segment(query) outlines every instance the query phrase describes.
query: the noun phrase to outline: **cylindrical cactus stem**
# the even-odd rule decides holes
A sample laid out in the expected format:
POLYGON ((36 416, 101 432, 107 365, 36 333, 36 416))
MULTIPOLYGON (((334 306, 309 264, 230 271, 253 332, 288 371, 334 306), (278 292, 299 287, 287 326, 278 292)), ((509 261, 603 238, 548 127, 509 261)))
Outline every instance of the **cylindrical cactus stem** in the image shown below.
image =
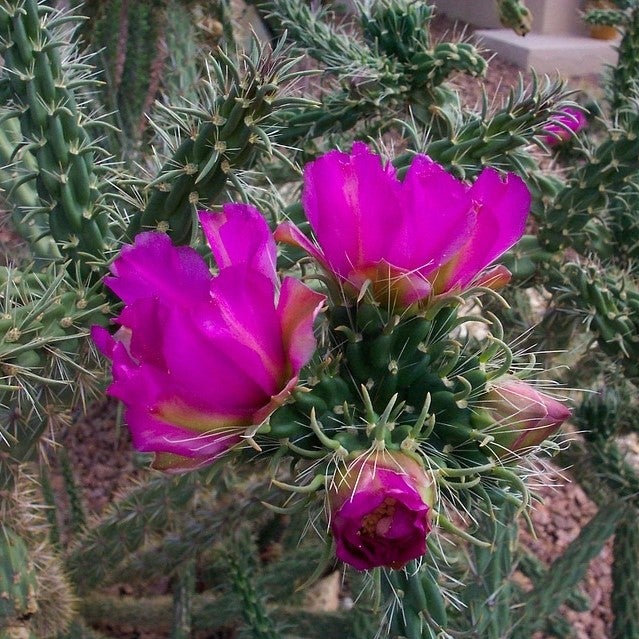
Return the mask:
POLYGON ((605 12, 606 14, 617 13, 618 20, 613 24, 624 23, 624 34, 618 49, 619 55, 617 64, 613 71, 611 79, 613 96, 612 101, 612 106, 617 112, 637 95, 637 81, 639 81, 639 6, 634 6, 625 17, 621 12, 605 12))
POLYGON ((622 501, 614 501, 602 507, 596 515, 584 526, 576 539, 571 543, 563 554, 549 567, 546 578, 538 581, 533 589, 524 598, 519 624, 513 635, 513 639, 527 639, 537 630, 543 626, 544 622, 568 597, 577 583, 583 578, 589 563, 601 550, 608 539, 614 532, 619 521, 624 517, 627 507, 622 501))
POLYGON ((65 255, 79 262, 85 262, 88 256, 95 260, 103 257, 108 229, 107 213, 99 203, 98 179, 95 170, 93 141, 87 130, 88 121, 79 109, 75 96, 77 89, 92 87, 93 81, 85 76, 78 65, 63 64, 61 50, 68 49, 66 33, 52 8, 33 0, 9 0, 0 6, 0 51, 4 58, 3 74, 11 86, 13 105, 19 118, 22 134, 37 163, 36 185, 42 211, 47 211, 50 232, 65 255))
POLYGON ((612 639, 632 639, 639 636, 639 510, 635 508, 630 508, 615 530, 612 571, 613 589, 611 596, 611 605, 613 613, 612 639))
POLYGON ((171 639, 189 639, 191 636, 192 624, 192 598, 195 592, 196 580, 196 562, 194 558, 190 558, 178 567, 175 573, 173 587, 173 626, 171 634, 171 639))
MULTIPOLYGON (((98 366, 94 353, 87 343, 89 325, 107 323, 104 295, 96 290, 97 286, 88 289, 70 281, 63 270, 50 269, 42 274, 4 267, 0 269, 0 289, 3 294, 3 312, 0 316, 0 357, 3 362, 0 378, 2 385, 0 393, 0 415, 7 437, 0 438, 0 452, 7 453, 12 460, 21 461, 32 455, 42 433, 55 418, 56 407, 67 404, 77 392, 86 390, 86 385, 94 382, 89 371, 98 366)), ((2 478, 11 482, 11 473, 2 478)))
POLYGON ((504 26, 513 29, 519 35, 524 36, 531 31, 533 16, 531 12, 522 0, 496 0, 500 22, 504 26))
POLYGON ((255 558, 256 550, 247 531, 240 531, 238 542, 230 552, 228 559, 231 570, 230 578, 233 589, 242 602, 242 612, 246 623, 250 629, 250 635, 256 639, 280 639, 280 634, 275 630, 275 625, 267 610, 261 595, 258 591, 256 581, 254 577, 254 569, 250 562, 255 558))
POLYGON ((38 196, 34 184, 20 182, 24 179, 28 179, 29 174, 35 175, 38 169, 36 161, 32 154, 26 149, 18 153, 17 160, 13 155, 22 137, 18 117, 5 119, 0 125, 0 191, 3 204, 11 213, 13 223, 19 235, 29 243, 32 254, 36 257, 58 260, 61 255, 49 233, 46 215, 35 211, 39 206, 38 196))
POLYGON ((214 205, 225 190, 228 180, 237 188, 241 188, 236 174, 251 166, 259 152, 271 154, 271 134, 262 124, 274 109, 285 108, 288 103, 286 98, 276 100, 277 94, 292 76, 284 68, 287 61, 278 50, 270 51, 263 50, 256 53, 253 60, 244 59, 241 70, 227 57, 223 56, 223 65, 213 58, 209 61, 221 85, 224 77, 230 77, 222 96, 215 81, 210 80, 206 87, 210 99, 207 107, 198 110, 191 107, 165 108, 171 114, 191 118, 181 142, 177 145, 172 158, 163 166, 158 176, 149 186, 149 197, 143 211, 133 217, 128 232, 130 239, 143 230, 159 229, 167 231, 175 243, 185 243, 190 240, 197 206, 209 207, 214 205))
POLYGON ((26 545, 20 536, 10 529, 3 526, 0 530, 0 591, 2 595, 0 599, 0 639, 12 639, 16 637, 27 639, 36 639, 31 627, 29 620, 38 610, 36 573, 26 545))
POLYGON ((639 114, 629 111, 625 117, 616 119, 609 136, 590 153, 587 162, 576 170, 564 187, 548 205, 539 220, 540 227, 538 237, 543 248, 549 251, 563 250, 569 245, 582 255, 596 254, 603 258, 613 257, 611 248, 614 244, 607 240, 611 230, 599 219, 599 215, 610 203, 610 194, 621 193, 627 186, 629 180, 636 170, 637 160, 637 138, 639 134, 639 114))

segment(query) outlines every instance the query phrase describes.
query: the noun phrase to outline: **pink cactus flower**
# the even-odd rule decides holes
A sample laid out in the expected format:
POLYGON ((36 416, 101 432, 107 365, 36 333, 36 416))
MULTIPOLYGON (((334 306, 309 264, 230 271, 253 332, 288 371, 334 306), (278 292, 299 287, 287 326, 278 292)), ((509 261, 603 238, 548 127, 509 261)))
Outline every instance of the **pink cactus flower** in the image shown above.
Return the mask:
POLYGON ((362 143, 355 143, 351 155, 333 150, 306 166, 304 177, 303 204, 317 243, 310 242, 293 224, 286 222, 277 227, 276 240, 300 247, 313 257, 342 287, 347 296, 355 299, 366 285, 379 302, 406 307, 435 295, 457 292, 476 284, 497 288, 507 283, 511 274, 503 267, 484 270, 517 241, 523 233, 531 199, 529 191, 521 179, 513 174, 503 176, 493 169, 486 167, 472 186, 458 180, 425 155, 416 155, 403 181, 398 179, 392 166, 386 165, 362 143))
POLYGON ((345 468, 338 469, 333 485, 329 490, 330 528, 336 544, 336 554, 339 559, 359 570, 364 570, 382 566, 399 569, 412 560, 420 557, 426 553, 426 538, 431 529, 431 508, 435 498, 434 484, 421 464, 412 458, 400 453, 386 453, 382 459, 371 457, 360 457, 345 468))
POLYGON ((154 467, 170 472, 181 472, 208 464, 242 441, 244 431, 263 422, 288 397, 298 380, 298 374, 316 349, 312 323, 325 299, 293 278, 285 278, 280 287, 275 268, 276 245, 261 213, 247 205, 227 204, 222 213, 200 212, 200 220, 220 272, 213 278, 205 261, 192 247, 174 247, 166 234, 155 232, 140 233, 132 246, 125 246, 110 268, 113 276, 105 278, 106 285, 124 301, 124 308, 116 321, 120 327, 113 337, 104 328, 94 327, 91 334, 100 351, 112 360, 113 381, 107 392, 125 403, 125 417, 135 445, 141 451, 155 453, 154 467))
POLYGON ((531 385, 517 379, 508 379, 494 384, 482 399, 483 408, 474 417, 475 425, 483 429, 495 438, 495 451, 498 456, 503 457, 515 452, 521 453, 536 447, 549 437, 555 434, 571 414, 570 410, 562 403, 545 394, 539 392, 531 385))
POLYGON ((546 135, 542 136, 544 141, 548 146, 554 146, 570 140, 575 134, 587 126, 587 118, 582 110, 572 107, 565 107, 562 112, 553 117, 543 130, 546 135))

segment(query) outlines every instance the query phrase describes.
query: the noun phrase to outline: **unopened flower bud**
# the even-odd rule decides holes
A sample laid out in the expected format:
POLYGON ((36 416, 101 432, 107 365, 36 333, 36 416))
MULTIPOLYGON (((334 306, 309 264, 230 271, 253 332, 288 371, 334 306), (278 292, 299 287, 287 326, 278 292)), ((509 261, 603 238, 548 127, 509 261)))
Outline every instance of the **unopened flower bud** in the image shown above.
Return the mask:
POLYGON ((399 570, 410 561, 424 555, 426 551, 426 538, 431 529, 431 508, 435 500, 435 493, 433 480, 421 464, 413 458, 401 453, 387 453, 382 457, 378 456, 360 457, 346 467, 338 468, 334 483, 328 494, 331 530, 336 543, 336 556, 360 571, 382 566, 399 570))
POLYGON ((539 392, 532 385, 513 379, 494 384, 492 388, 482 399, 484 409, 477 412, 473 419, 476 427, 484 429, 493 437, 498 448, 495 452, 500 456, 536 447, 559 430, 562 423, 570 417, 570 411, 565 405, 549 396, 539 392))

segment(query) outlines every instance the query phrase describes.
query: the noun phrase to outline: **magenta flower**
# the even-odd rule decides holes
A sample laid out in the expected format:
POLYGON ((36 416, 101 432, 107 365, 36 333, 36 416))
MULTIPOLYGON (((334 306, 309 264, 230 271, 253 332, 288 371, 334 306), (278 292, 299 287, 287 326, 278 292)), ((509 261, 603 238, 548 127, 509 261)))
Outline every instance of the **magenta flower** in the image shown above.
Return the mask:
POLYGON ((543 137, 544 142, 550 146, 554 146, 563 142, 570 140, 573 135, 587 126, 587 119, 582 110, 572 107, 565 107, 561 112, 553 117, 543 130, 545 134, 543 137))
POLYGON ((351 155, 333 150, 306 166, 304 177, 303 205, 317 242, 312 244, 292 223, 282 223, 275 232, 276 240, 300 247, 313 257, 341 285, 348 296, 355 299, 366 284, 378 301, 406 306, 435 295, 457 292, 475 284, 502 286, 511 275, 503 266, 486 271, 486 267, 513 245, 523 234, 531 200, 529 192, 522 180, 513 174, 503 176, 490 168, 485 168, 472 186, 458 180, 425 155, 416 155, 403 181, 399 181, 392 166, 386 165, 362 143, 355 143, 351 155))
POLYGON ((327 493, 330 510, 330 528, 336 544, 336 556, 360 571, 381 566, 397 569, 401 568, 411 560, 421 557, 426 551, 426 538, 431 529, 431 507, 434 502, 434 492, 433 483, 420 463, 405 455, 387 453, 382 460, 371 457, 360 457, 346 468, 337 471, 334 484, 327 493))
POLYGON ((275 270, 276 246, 267 225, 258 211, 246 205, 226 204, 222 213, 200 212, 200 219, 220 273, 213 278, 204 259, 191 247, 174 247, 166 234, 155 232, 140 233, 132 246, 125 246, 110 268, 113 275, 104 281, 123 301, 125 306, 117 320, 120 327, 113 337, 104 328, 94 327, 91 334, 102 353, 113 360, 113 382, 107 392, 125 403, 125 417, 137 449, 155 453, 155 467, 175 473, 208 464, 241 441, 246 430, 263 422, 288 397, 297 382, 299 372, 313 354, 316 345, 312 323, 325 298, 292 278, 284 278, 277 296, 279 284, 275 270))
POLYGON ((477 412, 473 419, 477 428, 482 428, 495 438, 495 444, 499 447, 496 451, 497 456, 505 456, 513 452, 522 452, 540 445, 543 441, 557 432, 561 426, 570 416, 571 412, 565 405, 549 396, 539 392, 531 385, 517 379, 509 379, 496 383, 482 398, 483 409, 477 412))

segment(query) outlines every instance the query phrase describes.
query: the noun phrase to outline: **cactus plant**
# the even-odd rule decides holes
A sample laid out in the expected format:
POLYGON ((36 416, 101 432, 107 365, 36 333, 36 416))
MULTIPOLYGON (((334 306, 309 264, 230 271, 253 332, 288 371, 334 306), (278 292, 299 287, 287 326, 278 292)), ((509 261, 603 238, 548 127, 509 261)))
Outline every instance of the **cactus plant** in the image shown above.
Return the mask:
MULTIPOLYGON (((84 10, 97 12, 83 31, 110 63, 105 91, 91 94, 95 70, 65 42, 82 20, 31 0, 0 1, 0 91, 6 98, 0 120, 1 194, 36 261, 0 269, 1 440, 4 529, 0 555, 3 624, 25 636, 93 636, 85 624, 111 615, 165 628, 175 637, 226 625, 270 639, 287 623, 304 638, 332 634, 426 638, 471 631, 486 637, 523 637, 545 628, 565 637, 570 630, 555 611, 561 601, 584 604, 575 591, 586 563, 615 531, 614 636, 629 637, 636 580, 619 569, 636 555, 636 473, 616 438, 631 429, 637 369, 636 193, 639 102, 635 89, 636 2, 616 3, 624 37, 597 135, 585 130, 570 144, 574 162, 557 173, 539 158, 549 151, 548 131, 567 109, 578 109, 561 81, 520 82, 501 105, 465 106, 449 81, 457 71, 481 77, 487 64, 478 48, 466 40, 436 43, 428 32, 434 9, 425 2, 381 0, 356 6, 352 31, 301 2, 272 1, 269 11, 274 31, 286 32, 272 50, 263 42, 244 54, 233 50, 231 25, 222 25, 225 46, 202 52, 191 40, 196 12, 175 1, 88 3, 84 10), (536 455, 557 449, 549 439, 570 413, 564 404, 533 385, 531 378, 555 375, 554 359, 508 343, 516 329, 530 319, 527 286, 542 287, 549 309, 536 333, 568 347, 581 327, 570 380, 583 387, 621 370, 629 389, 621 400, 575 395, 577 424, 588 436, 570 452, 579 462, 576 475, 602 509, 550 568, 524 560, 534 586, 526 593, 511 578, 521 554, 517 548, 516 516, 530 507, 527 479, 536 455), (94 521, 86 516, 83 497, 64 452, 52 452, 61 464, 73 518, 12 518, 25 467, 39 459, 42 438, 57 431, 72 407, 108 383, 95 346, 114 363, 110 393, 123 399, 134 443, 169 472, 215 463, 177 478, 146 476, 94 521), (352 612, 300 614, 296 586, 338 565, 351 564, 347 581, 356 600, 352 612), (112 599, 97 589, 107 582, 156 579, 162 570, 171 575, 172 596, 132 602, 112 599), (111 147, 121 165, 103 159, 105 120, 91 114, 114 110, 137 153, 111 147), (305 72, 294 66, 308 52, 328 80, 319 93, 299 95, 305 72), (505 260, 519 289, 502 289, 513 310, 495 290, 511 277, 504 265, 485 267, 512 245, 505 260), (80 615, 67 629, 74 607, 61 560, 73 578, 80 615), (165 63, 167 92, 149 112, 165 63), (378 141, 387 133, 400 147, 397 155, 378 141), (254 206, 268 204, 272 231, 254 206), (146 137, 139 134, 141 117, 154 124, 146 137), (530 201, 534 218, 524 237, 525 217, 530 201), (301 161, 306 162, 301 197, 297 192, 301 161), (63 619, 56 627, 44 624, 45 617, 63 619), (211 250, 201 241, 198 218, 211 250)), ((530 28, 530 14, 522 2, 498 2, 501 19, 521 34, 530 28)))

